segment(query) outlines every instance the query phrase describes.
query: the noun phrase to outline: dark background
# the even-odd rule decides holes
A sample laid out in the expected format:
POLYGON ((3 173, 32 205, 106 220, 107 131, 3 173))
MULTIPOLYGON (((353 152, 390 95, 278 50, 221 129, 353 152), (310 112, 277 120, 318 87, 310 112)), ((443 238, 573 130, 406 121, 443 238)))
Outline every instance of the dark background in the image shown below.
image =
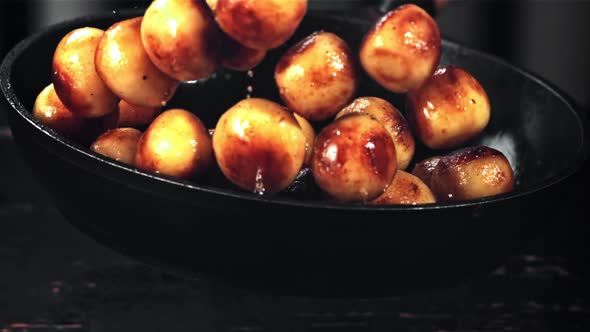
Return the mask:
MULTIPOLYGON (((201 280, 188 280, 159 269, 146 266, 101 246, 77 231, 64 220, 44 192, 31 177, 26 164, 20 159, 6 123, 4 112, 5 103, 0 103, 0 332, 89 331, 254 331, 536 331, 590 331, 590 294, 588 287, 589 253, 585 247, 588 233, 582 232, 585 216, 577 217, 566 209, 550 228, 487 276, 462 282, 455 287, 425 291, 402 297, 390 296, 378 298, 326 299, 281 296, 228 288, 201 280)), ((567 93, 585 110, 590 108, 590 69, 589 65, 590 1, 553 0, 501 1, 457 0, 451 2, 436 16, 443 36, 498 56, 540 75, 567 93)), ((20 0, 0 0, 0 58, 19 40, 48 25, 82 15, 147 5, 150 1, 20 0)), ((348 10, 354 15, 370 13, 351 0, 310 0, 311 8, 321 10, 348 10)))

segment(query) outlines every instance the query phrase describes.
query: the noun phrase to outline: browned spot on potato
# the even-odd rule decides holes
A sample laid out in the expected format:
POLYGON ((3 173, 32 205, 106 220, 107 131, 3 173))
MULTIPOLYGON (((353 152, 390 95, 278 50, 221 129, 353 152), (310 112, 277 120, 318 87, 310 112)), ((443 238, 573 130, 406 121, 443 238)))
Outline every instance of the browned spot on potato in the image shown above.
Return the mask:
POLYGON ((238 0, 221 0, 211 4, 212 9, 216 20, 220 26, 227 34, 240 43, 252 49, 265 50, 275 48, 283 44, 295 31, 302 19, 307 9, 307 0, 282 1, 278 0, 260 1, 238 0))
POLYGON ((489 122, 491 111, 488 96, 475 78, 461 68, 451 66, 438 68, 433 76, 418 89, 407 92, 406 112, 409 123, 414 133, 424 144, 433 149, 451 148, 458 146, 482 132, 489 122))
POLYGON ((304 53, 307 49, 312 47, 316 41, 317 34, 323 33, 323 31, 316 31, 293 46, 288 49, 286 53, 282 56, 277 64, 275 73, 282 74, 292 63, 295 59, 296 55, 304 53))
POLYGON ((440 32, 436 23, 424 10, 414 4, 407 4, 399 7, 383 16, 366 35, 361 45, 359 56, 362 65, 366 72, 383 87, 393 92, 402 93, 418 88, 432 74, 440 59, 440 32))
POLYGON ((275 69, 275 78, 281 98, 292 111, 309 120, 317 121, 326 119, 332 116, 352 99, 358 86, 358 74, 356 64, 348 46, 341 38, 332 33, 320 31, 310 35, 292 47, 283 55, 275 69))
POLYGON ((426 185, 430 187, 431 177, 434 171, 438 165, 442 157, 438 156, 434 156, 421 161, 415 165, 411 173, 418 178, 423 181, 426 185))
POLYGON ((389 184, 397 169, 395 147, 387 129, 369 115, 356 113, 343 116, 324 128, 316 138, 312 159, 312 171, 318 185, 325 191, 338 200, 347 201, 364 201, 369 200, 381 194, 389 184))
POLYGON ((501 152, 491 148, 483 146, 477 146, 455 151, 444 158, 439 162, 432 174, 431 180, 432 190, 440 201, 454 201, 481 198, 495 195, 507 192, 512 190, 514 182, 514 177, 512 169, 507 159, 501 152))
POLYGON ((300 126, 294 116, 280 105, 264 99, 252 98, 240 101, 222 115, 213 134, 213 145, 217 162, 227 179, 241 188, 260 194, 278 192, 286 188, 296 177, 303 164, 306 151, 306 138, 300 126))
POLYGON ((284 181, 285 177, 289 177, 290 167, 293 161, 289 155, 282 152, 282 148, 267 140, 263 141, 247 142, 234 138, 228 144, 224 153, 225 158, 223 163, 227 165, 227 176, 231 179, 238 179, 241 185, 248 188, 256 188, 258 184, 265 192, 277 192, 283 189, 281 185, 284 181))
POLYGON ((430 189, 418 178, 413 175, 403 171, 398 170, 392 182, 383 194, 368 203, 372 205, 400 205, 398 204, 409 205, 435 203, 436 199, 430 189))

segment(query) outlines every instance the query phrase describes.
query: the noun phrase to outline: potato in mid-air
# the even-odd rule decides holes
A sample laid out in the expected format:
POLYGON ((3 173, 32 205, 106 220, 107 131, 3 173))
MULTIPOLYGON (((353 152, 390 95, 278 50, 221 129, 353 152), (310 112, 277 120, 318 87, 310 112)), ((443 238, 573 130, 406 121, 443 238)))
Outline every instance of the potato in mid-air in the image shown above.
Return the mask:
POLYGON ((221 41, 221 33, 215 22, 207 6, 203 1, 187 0, 154 0, 145 12, 141 27, 141 35, 144 47, 151 60, 162 72, 179 81, 187 81, 205 78, 215 72, 219 65, 219 48, 221 41))
POLYGON ((142 18, 138 17, 116 23, 109 28, 101 39, 96 52, 95 63, 97 72, 105 84, 120 98, 134 105, 146 107, 160 107, 165 105, 173 96, 179 83, 163 73, 151 62, 142 44, 140 30, 142 18))
POLYGON ((96 72, 95 65, 95 52, 99 42, 105 31, 96 28, 86 27, 73 30, 61 39, 55 50, 53 60, 52 80, 58 97, 71 112, 86 118, 95 118, 104 116, 116 110, 120 99, 105 84, 96 72))
POLYGON ((137 168, 185 179, 193 177, 206 170, 212 163, 213 157, 211 139, 206 128, 198 117, 189 111, 181 109, 171 109, 160 114, 151 124, 139 140, 135 160, 137 168))
POLYGON ((287 188, 296 177, 302 167, 306 151, 306 138, 301 128, 293 114, 280 105, 264 99, 250 98, 241 101, 234 105, 221 116, 216 126, 213 136, 213 146, 217 162, 225 177, 241 188, 258 194, 275 193, 287 188))
POLYGON ((398 164, 398 169, 405 170, 411 161, 415 151, 415 142, 409 127, 405 119, 398 109, 386 100, 376 97, 361 97, 356 99, 337 114, 336 119, 344 115, 357 112, 367 114, 373 117, 381 123, 389 132, 395 144, 398 164))
POLYGON ((421 8, 413 4, 405 4, 383 16, 366 36, 361 46, 359 54, 361 64, 367 73, 384 88, 397 93, 403 93, 421 86, 433 73, 439 62, 441 50, 441 40, 439 28, 433 18, 421 8))
POLYGON ((474 77, 461 68, 450 66, 439 68, 434 74, 422 87, 407 94, 406 109, 407 118, 414 133, 425 145, 433 149, 455 148, 482 132, 488 124, 491 112, 489 99, 484 89, 474 77))
POLYGON ((290 38, 302 20, 307 10, 307 0, 225 0, 206 0, 211 9, 219 26, 224 31, 235 40, 246 47, 258 50, 268 50, 280 46, 290 38))
POLYGON ((275 79, 281 98, 292 111, 309 120, 314 121, 324 120, 333 116, 353 98, 358 85, 358 74, 354 58, 346 42, 333 33, 320 31, 312 34, 290 48, 280 59, 275 70, 275 79))
POLYGON ((387 129, 378 121, 367 114, 356 113, 344 116, 336 120, 324 128, 317 136, 312 156, 311 167, 315 181, 322 190, 337 200, 349 202, 366 202, 384 193, 391 182, 397 170, 397 163, 395 146, 387 129))

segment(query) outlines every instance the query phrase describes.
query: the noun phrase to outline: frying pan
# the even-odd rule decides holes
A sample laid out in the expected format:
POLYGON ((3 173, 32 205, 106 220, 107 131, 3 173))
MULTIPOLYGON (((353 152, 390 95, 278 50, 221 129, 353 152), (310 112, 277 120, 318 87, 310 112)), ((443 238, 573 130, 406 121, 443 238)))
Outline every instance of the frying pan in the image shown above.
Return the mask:
MULTIPOLYGON (((88 150, 87 145, 64 138, 30 116, 35 97, 50 81, 51 59, 56 45, 67 32, 81 26, 107 27, 121 19, 141 15, 140 10, 80 18, 54 26, 21 42, 5 57, 0 70, 0 85, 8 103, 8 117, 15 140, 37 179, 53 197, 56 206, 71 223, 97 241, 143 261, 164 266, 187 275, 202 275, 248 286, 328 292, 333 289, 391 288, 397 291, 446 284, 492 270, 510 254, 520 249, 531 235, 556 213, 560 200, 568 199, 572 193, 570 182, 588 158, 588 122, 563 93, 537 77, 490 55, 444 40, 441 63, 461 66, 473 74, 487 91, 492 105, 491 121, 485 132, 466 145, 483 144, 501 150, 509 159, 517 175, 514 192, 479 200, 419 206, 370 206, 334 202, 323 196, 305 173, 289 191, 273 196, 260 196, 236 189, 214 173, 187 182, 147 172, 105 158, 88 150)), ((322 29, 333 32, 344 38, 355 52, 373 22, 365 19, 323 15, 309 13, 293 37, 285 46, 270 52, 264 63, 249 74, 221 70, 207 80, 183 83, 168 107, 182 107, 194 111, 211 129, 224 110, 245 97, 251 85, 253 96, 279 100, 272 74, 277 59, 288 46, 314 31, 322 29)), ((388 99, 403 111, 404 96, 387 92, 363 75, 359 95, 372 95, 388 99)), ((418 145, 415 161, 435 153, 418 145)))

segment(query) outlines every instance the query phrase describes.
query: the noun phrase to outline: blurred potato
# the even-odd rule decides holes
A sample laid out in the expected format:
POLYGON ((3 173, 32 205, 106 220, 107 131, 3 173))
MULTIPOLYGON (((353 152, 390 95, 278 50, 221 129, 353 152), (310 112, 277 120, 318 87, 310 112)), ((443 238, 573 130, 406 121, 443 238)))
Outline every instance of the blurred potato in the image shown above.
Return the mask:
POLYGON ((433 73, 439 62, 441 50, 441 40, 439 28, 433 18, 421 8, 413 4, 405 4, 383 16, 368 33, 362 43, 359 54, 360 62, 367 73, 384 88, 397 93, 403 93, 421 86, 433 73))
POLYGON ((367 202, 384 193, 386 189, 392 181, 397 169, 397 163, 395 147, 390 135, 386 128, 374 118, 366 114, 355 113, 341 117, 322 129, 316 139, 312 157, 311 167, 314 179, 318 186, 332 197, 340 201, 351 202, 367 202))
POLYGON ((302 20, 307 10, 307 0, 206 0, 212 11, 218 24, 228 35, 241 44, 249 48, 259 50, 268 50, 280 46, 290 38, 302 20))
POLYGON ((255 67, 263 61, 267 53, 267 50, 257 50, 244 46, 227 36, 224 36, 221 48, 221 65, 226 68, 238 71, 246 71, 255 67))
POLYGON ((337 114, 336 119, 344 115, 352 113, 364 113, 373 117, 381 123, 387 129, 391 136, 395 145, 397 158, 398 169, 405 170, 408 166, 412 159, 415 151, 415 142, 409 127, 405 119, 398 109, 394 107, 391 103, 383 99, 375 97, 361 97, 356 99, 337 114))
POLYGON ((334 116, 339 111, 354 97, 358 84, 358 74, 354 57, 345 41, 333 33, 318 31, 307 37, 289 49, 280 59, 275 70, 275 79, 282 99, 292 111, 309 120, 314 121, 324 120, 334 116))
POLYGON ((311 158, 314 144, 315 140, 315 131, 309 121, 295 113, 293 113, 294 116, 301 128, 305 137, 305 152, 304 165, 309 165, 311 158))
POLYGON ((85 123, 84 118, 72 112, 61 102, 56 93, 53 84, 48 84, 36 98, 33 108, 33 116, 38 120, 48 127, 65 136, 69 137, 73 137, 79 134, 83 130, 85 123))
POLYGON ((444 149, 457 147, 481 133, 488 124, 491 113, 490 103, 486 92, 477 80, 471 75, 461 68, 449 66, 439 68, 434 74, 423 86, 416 90, 408 92, 406 103, 406 115, 409 123, 415 135, 427 146, 433 149, 444 149))
POLYGON ((145 107, 141 106, 133 105, 123 100, 121 100, 119 104, 119 112, 115 112, 116 118, 116 127, 135 127, 133 128, 143 127, 150 124, 160 111, 162 107, 145 107))
POLYGON ((95 60, 96 69, 103 82, 119 97, 127 102, 138 106, 154 108, 164 106, 173 96, 179 83, 163 73, 151 62, 143 47, 140 30, 143 18, 137 17, 116 23, 109 28, 101 39, 96 51, 95 60))
POLYGON ((221 38, 220 31, 204 1, 184 0, 154 0, 145 12, 141 28, 141 35, 144 47, 150 59, 162 72, 179 81, 188 81, 206 78, 216 71, 219 65, 219 50, 221 38))
POLYGON ((97 153, 118 161, 131 165, 134 165, 135 156, 139 139, 142 133, 138 130, 133 128, 117 128, 108 131, 99 136, 91 145, 91 150, 97 153))
POLYGON ((303 131, 292 113, 288 111, 280 105, 264 99, 250 98, 239 102, 228 110, 220 117, 213 134, 213 146, 217 162, 225 177, 240 188, 259 194, 280 192, 289 186, 296 177, 302 167, 306 151, 306 139, 303 131))
POLYGON ((508 192, 513 189, 514 181, 514 176, 512 168, 508 160, 501 152, 491 148, 483 146, 477 146, 463 149, 456 151, 441 159, 433 171, 431 178, 431 189, 435 195, 438 201, 458 201, 482 198, 496 195, 508 192))
POLYGON ((392 182, 384 193, 368 203, 372 205, 411 205, 435 203, 436 199, 428 186, 421 180, 417 177, 404 171, 398 170, 392 182))
POLYGON ((52 66, 52 79, 56 93, 65 106, 72 112, 80 116, 88 118, 95 118, 103 116, 117 110, 119 99, 105 84, 96 72, 95 63, 95 54, 98 44, 104 33, 103 30, 90 27, 84 27, 72 31, 63 37, 55 49, 52 66))
POLYGON ((213 158, 211 140, 207 129, 196 115, 184 109, 170 109, 160 114, 151 124, 140 138, 135 159, 136 166, 141 169, 184 179, 191 178, 200 174, 210 167, 213 158))

